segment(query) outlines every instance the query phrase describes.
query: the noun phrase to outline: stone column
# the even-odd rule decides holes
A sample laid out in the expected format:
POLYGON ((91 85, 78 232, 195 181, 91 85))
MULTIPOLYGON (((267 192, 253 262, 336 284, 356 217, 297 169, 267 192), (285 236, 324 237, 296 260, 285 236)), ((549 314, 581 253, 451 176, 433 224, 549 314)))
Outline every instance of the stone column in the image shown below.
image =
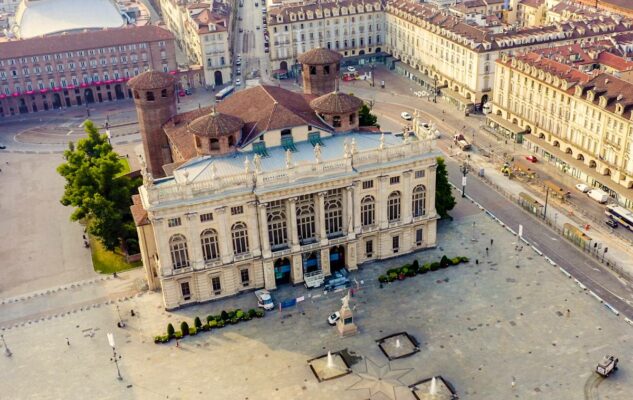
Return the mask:
POLYGON ((431 216, 436 216, 435 202, 436 180, 436 175, 437 163, 430 166, 427 172, 428 174, 428 184, 426 187, 426 215, 431 216))
POLYGON ((318 211, 319 221, 319 227, 318 225, 320 243, 323 245, 326 245, 328 241, 326 230, 325 220, 324 199, 326 192, 320 192, 317 194, 318 202, 317 207, 318 211))
MULTIPOLYGON (((261 203, 258 205, 259 213, 259 223, 260 229, 261 247, 262 255, 265 259, 271 257, 271 251, 268 233, 267 220, 266 203, 261 203)), ((273 275, 274 278, 274 272, 273 275)))
POLYGON ((330 249, 323 249, 320 251, 321 263, 321 268, 324 275, 324 276, 328 276, 331 275, 330 267, 329 250, 330 249))
POLYGON ((287 224, 289 231, 289 236, 288 236, 292 250, 297 252, 299 245, 298 232, 297 225, 297 221, 296 204, 297 198, 293 197, 288 199, 289 209, 289 216, 287 224))
POLYGON ((379 186, 378 195, 376 199, 375 209, 376 213, 377 221, 378 226, 382 229, 388 228, 387 215, 387 199, 386 188, 388 176, 378 176, 379 186))
POLYGON ((291 257, 292 269, 292 283, 297 284, 302 283, 304 279, 303 276, 302 254, 296 254, 291 257))
POLYGON ((258 216, 257 209, 257 205, 256 201, 252 201, 247 204, 247 218, 249 237, 249 244, 251 249, 250 251, 253 256, 257 257, 261 255, 261 248, 260 235, 257 222, 258 216))
POLYGON ((190 264, 194 269, 203 267, 204 263, 201 244, 200 239, 200 235, 196 228, 196 219, 199 215, 195 213, 188 213, 186 214, 188 238, 188 248, 190 260, 190 264))
POLYGON ((356 241, 348 243, 346 247, 347 247, 346 252, 347 260, 346 258, 347 268, 351 271, 356 270, 358 269, 357 252, 357 245, 356 241))
POLYGON ((162 218, 160 219, 150 219, 153 228, 158 234, 154 235, 160 239, 156 241, 158 257, 157 264, 159 276, 171 275, 173 269, 169 244, 169 235, 165 231, 166 222, 162 218))
POLYGON ((355 237, 354 233, 354 229, 355 223, 354 221, 355 209, 353 201, 353 186, 348 186, 350 187, 346 187, 346 202, 345 207, 346 211, 345 215, 346 219, 344 222, 345 232, 350 240, 355 237))
POLYGON ((221 258, 224 265, 233 261, 234 255, 232 247, 232 239, 231 234, 230 227, 228 223, 227 211, 227 207, 222 207, 215 210, 215 214, 219 216, 219 220, 218 239, 220 247, 221 258))
POLYGON ((360 186, 360 181, 355 181, 353 185, 353 204, 354 210, 353 209, 354 232, 359 235, 361 231, 361 209, 360 186))
POLYGON ((269 259, 263 262, 263 267, 264 281, 265 289, 272 290, 276 289, 276 286, 274 270, 274 265, 273 261, 269 259))
POLYGON ((404 184, 403 186, 402 201, 401 205, 402 209, 401 221, 404 223, 410 223, 412 220, 412 193, 411 180, 412 170, 407 171, 403 172, 403 180, 404 184))

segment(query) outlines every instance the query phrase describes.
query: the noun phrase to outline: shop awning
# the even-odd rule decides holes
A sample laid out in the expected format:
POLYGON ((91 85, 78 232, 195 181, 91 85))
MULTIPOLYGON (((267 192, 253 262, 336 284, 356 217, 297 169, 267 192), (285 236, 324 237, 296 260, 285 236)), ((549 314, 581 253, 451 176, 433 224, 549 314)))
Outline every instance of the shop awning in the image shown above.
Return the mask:
POLYGON ((526 130, 523 128, 506 120, 499 116, 491 114, 487 114, 487 119, 492 122, 503 128, 516 134, 524 133, 526 130))

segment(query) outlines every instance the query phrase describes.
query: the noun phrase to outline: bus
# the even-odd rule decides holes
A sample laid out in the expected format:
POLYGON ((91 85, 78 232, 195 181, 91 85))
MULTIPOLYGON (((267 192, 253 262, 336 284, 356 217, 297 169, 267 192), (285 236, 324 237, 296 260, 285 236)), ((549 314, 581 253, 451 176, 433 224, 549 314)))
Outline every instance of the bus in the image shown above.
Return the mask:
POLYGON ((216 101, 220 101, 227 97, 227 96, 233 92, 235 88, 231 85, 226 87, 219 92, 217 93, 215 97, 216 101))
POLYGON ((633 230, 633 212, 623 207, 614 205, 608 205, 605 210, 605 214, 609 217, 616 221, 621 225, 629 229, 629 230, 633 230))

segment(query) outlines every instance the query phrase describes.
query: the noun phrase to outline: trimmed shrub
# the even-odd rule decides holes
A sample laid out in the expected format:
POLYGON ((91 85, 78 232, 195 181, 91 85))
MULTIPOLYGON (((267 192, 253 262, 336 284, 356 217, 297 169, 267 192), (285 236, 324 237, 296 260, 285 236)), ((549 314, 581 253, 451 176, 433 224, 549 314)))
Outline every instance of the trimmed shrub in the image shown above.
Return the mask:
POLYGON ((206 331, 210 330, 210 326, 209 323, 206 323, 202 325, 201 328, 202 331, 206 331))
POLYGON ((221 319, 221 320, 225 321, 229 319, 229 314, 224 310, 223 310, 220 315, 221 319))
POLYGON ((410 264, 406 264, 401 267, 399 272, 405 274, 407 274, 411 267, 411 265, 410 264))
POLYGON ((254 309, 249 309, 248 312, 248 316, 252 318, 256 316, 256 310, 254 309))
POLYGON ((162 340, 163 336, 161 335, 159 335, 154 337, 154 342, 155 344, 162 343, 162 340))
POLYGON ((202 326, 202 323, 199 317, 197 316, 196 316, 194 321, 194 325, 198 331, 202 326))
POLYGON ((183 335, 187 335, 189 332, 189 326, 186 321, 183 321, 180 326, 181 327, 181 331, 183 335))
POLYGON ((243 319, 245 315, 245 314, 241 309, 237 309, 239 310, 236 310, 235 317, 236 318, 239 320, 243 319))
POLYGON ((397 274, 399 272, 399 268, 393 268, 386 271, 387 276, 388 275, 392 275, 390 274, 395 273, 397 274))
POLYGON ((248 321, 252 319, 254 317, 252 317, 247 313, 246 312, 242 318, 243 321, 248 321))
POLYGON ((440 268, 445 268, 449 266, 450 265, 450 261, 449 260, 446 256, 447 255, 443 255, 440 261, 440 268))
POLYGON ((218 321, 214 319, 213 318, 210 322, 209 320, 208 326, 209 324, 209 329, 217 328, 218 326, 218 321))
POLYGON ((379 282, 382 283, 386 283, 388 282, 388 278, 387 275, 380 275, 378 278, 379 282))
POLYGON ((194 336, 198 333, 198 331, 196 327, 190 327, 189 330, 189 335, 194 336))
POLYGON ((239 319, 238 318, 234 316, 234 317, 230 319, 230 324, 232 324, 233 325, 238 323, 239 321, 239 319))
POLYGON ((167 335, 169 338, 173 338, 175 333, 175 330, 172 324, 170 322, 167 327, 167 335))
POLYGON ((256 316, 257 318, 261 318, 264 317, 264 311, 260 310, 257 310, 256 312, 256 316))
POLYGON ((438 262, 434 262, 430 264, 430 271, 435 271, 439 269, 440 267, 440 263, 438 262))
POLYGON ((210 323, 211 321, 215 320, 215 317, 211 315, 209 315, 206 317, 207 323, 210 323))
POLYGON ((228 314, 228 318, 229 320, 234 318, 236 314, 236 312, 234 309, 233 311, 229 311, 228 314))
POLYGON ((466 263, 469 262, 469 258, 464 256, 460 257, 458 258, 460 258, 460 262, 466 263))
POLYGON ((412 268, 406 273, 407 277, 413 277, 417 274, 417 270, 415 270, 412 268))
POLYGON ((413 261, 411 269, 417 273, 419 272, 420 268, 418 260, 417 259, 413 261))
POLYGON ((451 259, 450 258, 451 265, 457 265, 461 262, 461 258, 459 257, 455 257, 451 259))
POLYGON ((225 325, 225 321, 223 320, 221 320, 217 322, 217 327, 219 328, 223 328, 225 325))
POLYGON ((390 272, 388 275, 388 281, 391 282, 395 281, 396 280, 398 276, 396 272, 390 272))
POLYGON ((181 331, 176 331, 174 337, 177 339, 182 339, 183 335, 181 331))
POLYGON ((172 339, 169 336, 165 335, 161 337, 161 343, 167 343, 172 339))

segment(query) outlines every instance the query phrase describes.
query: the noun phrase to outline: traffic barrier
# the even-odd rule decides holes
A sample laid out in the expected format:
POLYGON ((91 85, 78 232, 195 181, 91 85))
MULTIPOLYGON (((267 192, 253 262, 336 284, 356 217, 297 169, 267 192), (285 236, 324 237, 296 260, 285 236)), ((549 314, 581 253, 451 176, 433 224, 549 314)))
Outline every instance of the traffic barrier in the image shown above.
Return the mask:
POLYGON ((532 244, 531 247, 535 252, 541 256, 543 256, 543 253, 534 246, 532 244))
POLYGON ((587 287, 579 281, 576 279, 574 279, 575 281, 581 289, 586 290, 587 290, 587 287))
POLYGON ((558 265, 550 258, 546 256, 545 257, 546 261, 548 261, 551 265, 555 267, 556 266, 558 265))
POLYGON ((589 290, 588 293, 600 302, 603 303, 604 303, 603 299, 598 296, 598 295, 593 292, 594 291, 589 290))
POLYGON ((571 274, 568 273, 564 268, 560 267, 559 266, 559 270, 565 275, 569 278, 571 279, 572 278, 571 274))
POLYGON ((523 237, 521 237, 520 240, 524 242, 526 244, 531 246, 531 244, 523 237))
POLYGON ((629 323, 628 324, 633 326, 633 321, 626 317, 624 317, 625 322, 629 323))
POLYGON ((515 231, 508 226, 506 224, 506 230, 507 230, 511 233, 516 236, 517 235, 516 231, 515 231))
POLYGON ((619 316, 620 312, 608 303, 605 302, 604 305, 611 311, 616 315, 619 316))

